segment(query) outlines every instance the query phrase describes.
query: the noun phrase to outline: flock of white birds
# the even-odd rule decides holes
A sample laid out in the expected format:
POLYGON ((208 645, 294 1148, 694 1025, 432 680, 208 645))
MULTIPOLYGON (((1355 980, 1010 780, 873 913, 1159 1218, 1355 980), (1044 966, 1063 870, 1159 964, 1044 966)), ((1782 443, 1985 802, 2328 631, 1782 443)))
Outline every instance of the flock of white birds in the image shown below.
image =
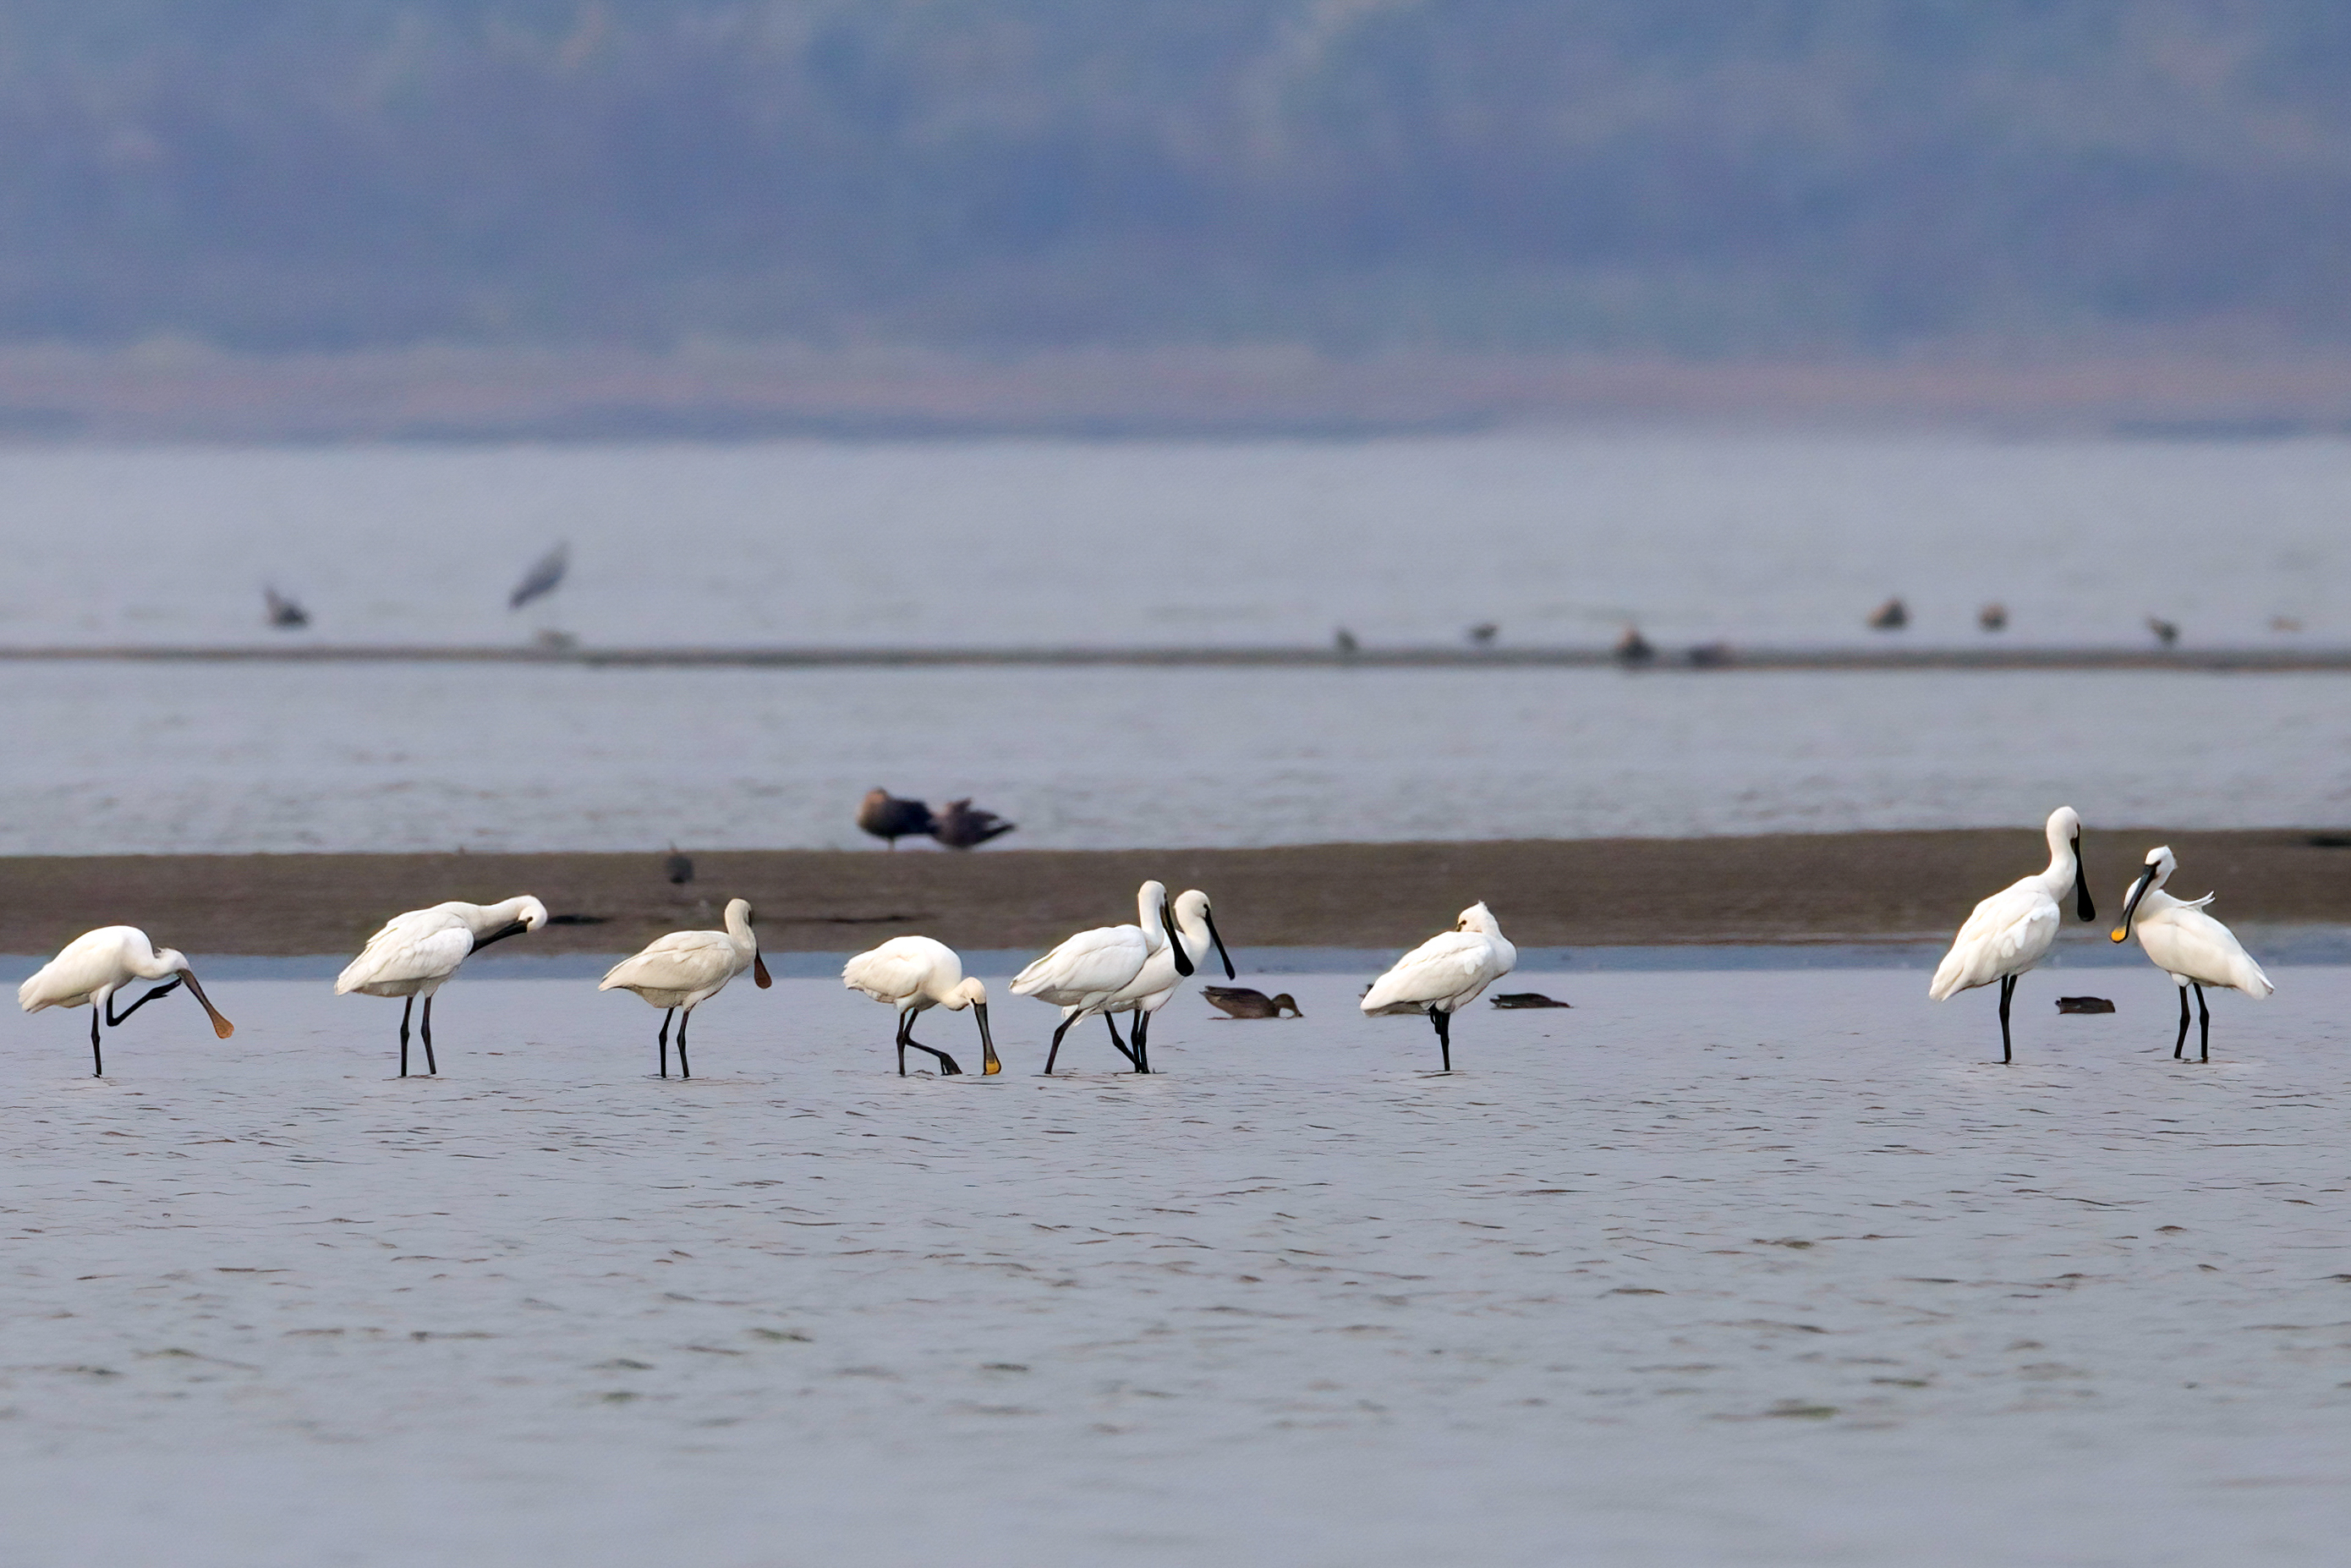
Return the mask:
MULTIPOLYGON (((1043 1071, 1051 1075, 1066 1034, 1082 1017, 1101 1016, 1117 1051, 1137 1073, 1150 1073, 1149 1020, 1213 953, 1235 978, 1207 895, 1196 888, 1170 901, 1164 883, 1150 880, 1138 888, 1136 923, 1080 931, 1021 970, 1009 989, 1061 1009, 1043 1071), (1117 1014, 1129 1016, 1129 1033, 1120 1036, 1117 1014)), ((2009 1017, 2018 977, 2044 962, 2056 941, 2068 893, 2082 921, 2096 918, 2079 852, 2081 818, 2063 806, 2047 819, 2050 865, 1978 904, 1934 975, 1928 995, 1936 1000, 1998 981, 2003 1062, 2012 1061, 2009 1017)), ((431 1027, 433 997, 475 951, 547 924, 542 901, 524 894, 489 906, 454 901, 393 916, 337 977, 336 991, 402 998, 400 1076, 409 1075, 412 1014, 422 997, 421 1039, 427 1073, 437 1073, 431 1027)), ((2110 939, 2121 944, 2135 929, 2146 954, 2180 989, 2176 1059, 2183 1056, 2194 989, 2201 1025, 2199 1060, 2210 1061, 2210 1016, 2205 988, 2233 988, 2261 999, 2274 987, 2226 926, 2204 912, 2212 896, 2183 902, 2162 890, 2178 863, 2168 846, 2150 850, 2110 939)), ((224 1040, 234 1029, 207 998, 181 951, 157 947, 139 928, 115 925, 80 936, 19 988, 23 1010, 89 1006, 93 1074, 104 1075, 101 1026, 117 1027, 141 1007, 184 985, 224 1040), (140 980, 162 981, 117 1014, 112 998, 140 980)), ((611 968, 599 988, 629 990, 664 1013, 657 1038, 657 1076, 667 1077, 673 1019, 681 1076, 691 1077, 685 1037, 693 1010, 748 968, 762 989, 771 983, 754 934, 751 904, 737 897, 726 905, 724 930, 673 932, 611 968)), ((1451 1072, 1449 1019, 1516 966, 1516 951, 1482 902, 1463 911, 1455 925, 1403 956, 1365 991, 1359 1005, 1366 1015, 1417 1010, 1429 1018, 1440 1048, 1441 1071, 1451 1072)), ((934 1008, 973 1012, 981 1042, 983 1076, 1002 1069, 990 1033, 986 987, 946 944, 910 935, 850 959, 843 984, 897 1011, 896 1057, 903 1076, 909 1048, 934 1057, 941 1076, 963 1073, 953 1055, 912 1039, 915 1017, 934 1008)))

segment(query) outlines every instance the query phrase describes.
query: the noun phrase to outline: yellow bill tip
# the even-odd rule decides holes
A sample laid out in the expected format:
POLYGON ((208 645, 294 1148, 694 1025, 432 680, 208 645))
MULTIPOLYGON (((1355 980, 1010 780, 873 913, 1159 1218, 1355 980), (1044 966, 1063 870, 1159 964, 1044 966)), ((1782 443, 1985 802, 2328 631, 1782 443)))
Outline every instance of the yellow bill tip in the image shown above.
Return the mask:
POLYGON ((2126 930, 2123 928, 2116 928, 2110 934, 2110 940, 2116 943, 2123 943, 2126 938, 2126 930))

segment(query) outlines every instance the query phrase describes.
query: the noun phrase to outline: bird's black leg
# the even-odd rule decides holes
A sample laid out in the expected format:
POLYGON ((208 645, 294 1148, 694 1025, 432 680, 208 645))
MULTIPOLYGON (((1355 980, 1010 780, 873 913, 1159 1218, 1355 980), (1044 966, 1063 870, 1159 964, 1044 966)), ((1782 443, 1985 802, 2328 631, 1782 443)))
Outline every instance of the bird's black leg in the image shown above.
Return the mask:
POLYGON ((120 1016, 115 1015, 111 1007, 111 992, 106 999, 107 1023, 109 1027, 119 1027, 145 1004, 178 988, 182 982, 175 977, 163 985, 151 989, 121 1012, 120 1016))
POLYGON ((2209 1062, 2210 1027, 2209 1009, 2200 983, 2192 983, 2197 998, 2200 1039, 2199 1060, 2209 1062))
POLYGON ((691 1074, 686 1048, 686 1035, 692 1009, 689 1006, 680 1016, 676 1042, 682 1079, 690 1079, 691 1074))
POLYGON ((100 1009, 96 1006, 92 1006, 91 1045, 93 1055, 93 1077, 103 1077, 102 1058, 102 1049, 100 1041, 100 1009))
POLYGON ((947 1052, 923 1044, 912 1038, 911 1031, 911 1020, 913 1014, 908 1014, 909 1021, 905 1041, 906 1045, 933 1056, 939 1063, 940 1076, 962 1075, 963 1071, 954 1058, 947 1052))
POLYGON ((409 1051, 411 1017, 414 1005, 414 997, 413 993, 404 999, 399 1034, 400 1047, 400 1076, 409 1076, 409 1051))
POLYGON ((2175 1044, 2175 1060, 2182 1060, 2184 1056, 2184 1041, 2190 1024, 2190 1009, 2187 988, 2181 986, 2179 989, 2179 1028, 2175 1044))
POLYGON ((2003 977, 2001 983, 1999 1012, 2003 1041, 2003 1065, 2012 1061, 2010 1022, 2011 1002, 2016 982, 2016 976, 2003 977))
POLYGON ((433 1009, 434 997, 428 993, 424 999, 421 1020, 421 1038, 427 1061, 428 1074, 437 1075, 437 1063, 434 1057, 431 1028, 431 1016, 433 1009))
POLYGON ((1138 1008, 1131 1012, 1129 1037, 1137 1060, 1137 1071, 1147 1074, 1151 1072, 1148 1057, 1147 1036, 1151 1015, 1144 1009, 1138 1008))
POLYGON ((1114 1046, 1137 1071, 1146 1071, 1141 1065, 1135 1053, 1120 1036, 1115 1027, 1114 1016, 1105 1011, 1102 1016, 1114 1046))
POLYGON ((1450 1071, 1449 1051, 1449 1012, 1441 1008, 1432 1007, 1429 1010, 1429 1016, 1440 1043, 1443 1071, 1449 1074, 1450 1071))
POLYGON ((901 1012, 895 1040, 899 1076, 906 1076, 905 1053, 911 1030, 913 1013, 909 1012, 901 1012))
POLYGON ((657 1077, 667 1079, 668 1032, 675 1009, 665 1009, 657 1037, 658 1058, 657 1077))
POLYGON ((1073 1014, 1064 1019, 1054 1032, 1047 1062, 1043 1070, 1043 1075, 1050 1076, 1063 1037, 1080 1015, 1073 1014))

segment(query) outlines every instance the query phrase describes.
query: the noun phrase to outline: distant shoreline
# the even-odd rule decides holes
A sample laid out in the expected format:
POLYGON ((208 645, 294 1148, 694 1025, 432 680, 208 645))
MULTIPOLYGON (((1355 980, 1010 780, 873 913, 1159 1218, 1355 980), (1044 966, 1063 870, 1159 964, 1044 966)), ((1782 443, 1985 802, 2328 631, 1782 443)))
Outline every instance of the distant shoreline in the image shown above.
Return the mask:
MULTIPOLYGON (((97 925, 136 924, 163 944, 206 954, 298 956, 351 951, 389 915, 452 898, 488 901, 526 891, 541 896, 562 921, 512 945, 518 955, 629 952, 664 930, 716 924, 716 903, 739 894, 754 902, 765 945, 778 952, 847 952, 914 932, 974 950, 1040 949, 1077 929, 1132 920, 1134 887, 1145 877, 1211 893, 1223 935, 1235 948, 1399 949, 1446 927, 1468 903, 1489 902, 1514 942, 1531 948, 1924 942, 1948 938, 1977 900, 2044 863, 2038 827, 2006 829, 1706 838, 1345 844, 1218 850, 906 852, 693 850, 698 877, 683 890, 663 880, 663 853, 352 854, 0 857, 0 953, 45 954, 97 925)), ((2148 846, 2168 842, 2182 862, 2175 884, 2191 895, 2218 890, 2217 915, 2242 926, 2351 926, 2351 833, 2323 830, 2092 830, 2084 844, 2093 891, 2108 918, 2148 846)))
POLYGON ((2005 436, 2084 435, 2156 440, 2264 440, 2351 432, 2351 357, 2323 353, 2247 359, 2173 350, 2032 361, 2011 357, 1676 361, 1666 359, 1533 352, 1394 351, 1340 356, 1282 344, 1043 350, 993 356, 908 347, 833 350, 758 341, 661 353, 614 348, 427 347, 328 353, 239 354, 184 342, 114 350, 0 345, 0 438, 25 443, 541 442, 969 439, 1338 439, 1573 427, 1714 427, 1765 431, 1963 429, 2005 436))

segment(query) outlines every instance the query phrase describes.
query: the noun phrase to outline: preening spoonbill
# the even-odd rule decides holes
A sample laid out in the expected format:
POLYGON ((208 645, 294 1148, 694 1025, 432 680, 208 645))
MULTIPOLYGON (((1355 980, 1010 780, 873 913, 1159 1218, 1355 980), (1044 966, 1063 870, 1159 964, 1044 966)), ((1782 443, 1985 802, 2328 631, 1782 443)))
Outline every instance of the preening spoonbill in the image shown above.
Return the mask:
POLYGON ((362 951, 337 977, 335 993, 406 998, 400 1025, 401 1076, 408 1076, 410 1018, 417 996, 424 998, 421 1034, 430 1072, 437 1074, 431 1032, 433 996, 473 952, 510 936, 542 927, 549 914, 538 897, 521 895, 487 906, 453 901, 396 915, 369 939, 362 951))
POLYGON ((1998 980, 2001 985, 1999 1011, 2003 1042, 2003 1064, 2012 1061, 2009 1017, 2017 977, 2039 965, 2050 951, 2063 922, 2060 901, 2070 886, 2081 921, 2095 921, 2095 913, 2078 853, 2082 822, 2070 805, 2053 811, 2044 827, 2052 858, 2046 871, 2021 880, 1977 904, 1932 978, 1929 994, 1935 1001, 1998 980))
POLYGON ((862 797, 856 820, 857 825, 867 833, 883 839, 893 851, 898 837, 925 835, 933 831, 936 821, 925 801, 891 796, 887 790, 877 787, 862 797))
POLYGON ((126 925, 92 930, 70 942, 59 954, 19 987, 19 1002, 27 1014, 52 1007, 91 1007, 90 1036, 94 1076, 103 1076, 100 1023, 116 1028, 147 1003, 183 984, 210 1019, 219 1040, 233 1035, 233 1025, 212 1006, 179 950, 156 948, 144 932, 126 925), (169 981, 146 992, 119 1015, 111 1009, 111 997, 119 988, 137 979, 163 980, 169 981))
POLYGON ((910 1046, 936 1058, 942 1076, 961 1074, 963 1070, 951 1055, 911 1038, 915 1015, 935 1007, 973 1010, 983 1049, 983 1075, 997 1075, 1001 1069, 990 1035, 986 988, 977 977, 964 977, 959 955, 945 945, 924 936, 896 937, 848 961, 842 972, 844 986, 896 1009, 900 1017, 895 1040, 899 1075, 906 1076, 905 1051, 910 1046))
POLYGON ((1360 1000, 1361 1010, 1370 1016, 1399 1004, 1427 1012, 1439 1041, 1444 1071, 1449 1072, 1449 1017, 1474 1000, 1490 984, 1515 967, 1515 948, 1502 935, 1495 917, 1482 902, 1463 910, 1453 930, 1437 935, 1409 953, 1376 980, 1360 1000))
POLYGON ((1224 966, 1228 979, 1236 978, 1236 971, 1217 930, 1208 896, 1196 888, 1178 895, 1172 905, 1177 941, 1155 949, 1134 978, 1109 1002, 1105 1013, 1130 1012, 1129 1041, 1137 1072, 1150 1073, 1147 1039, 1151 1019, 1175 994, 1181 978, 1175 961, 1179 954, 1190 961, 1187 974, 1207 962, 1211 946, 1224 966))
MULTIPOLYGON (((1138 924, 1099 928, 1078 933, 1026 967, 1010 984, 1013 994, 1034 997, 1063 1009, 1063 1019, 1055 1031, 1044 1072, 1050 1076, 1063 1037, 1076 1019, 1097 1012, 1103 1017, 1115 1047, 1136 1067, 1142 1065, 1117 1032, 1110 1003, 1132 983, 1154 953, 1177 941, 1163 883, 1154 880, 1142 883, 1137 894, 1138 924)), ((1176 975, 1188 977, 1195 971, 1190 960, 1179 948, 1173 958, 1176 975)))
POLYGON ((1279 1019, 1286 1009, 1292 1018, 1302 1018, 1302 1013, 1289 993, 1280 993, 1270 998, 1257 989, 1246 988, 1206 986, 1201 994, 1214 1006, 1235 1019, 1279 1019))
POLYGON ((2168 845, 2149 851, 2144 872, 2128 892, 2121 923, 2109 936, 2116 944, 2126 940, 2135 925, 2139 941, 2150 960, 2169 975, 2179 993, 2179 1031, 2175 1043, 2175 1060, 2182 1059, 2189 1019, 2188 988, 2195 988, 2200 1030, 2199 1060, 2209 1061, 2210 1016, 2203 988, 2235 988, 2256 999, 2267 998, 2275 988, 2226 926, 2203 912, 2214 894, 2191 902, 2182 901, 2162 890, 2178 862, 2168 845))
POLYGON ((719 992, 735 977, 749 967, 758 988, 768 988, 772 983, 752 930, 752 907, 746 899, 731 898, 724 912, 725 929, 683 931, 666 935, 610 969, 598 987, 600 990, 627 989, 664 1012, 657 1040, 659 1077, 667 1078, 668 1030, 672 1016, 682 1009, 684 1016, 678 1020, 677 1047, 682 1077, 691 1078, 686 1044, 687 1027, 694 1009, 719 992))

